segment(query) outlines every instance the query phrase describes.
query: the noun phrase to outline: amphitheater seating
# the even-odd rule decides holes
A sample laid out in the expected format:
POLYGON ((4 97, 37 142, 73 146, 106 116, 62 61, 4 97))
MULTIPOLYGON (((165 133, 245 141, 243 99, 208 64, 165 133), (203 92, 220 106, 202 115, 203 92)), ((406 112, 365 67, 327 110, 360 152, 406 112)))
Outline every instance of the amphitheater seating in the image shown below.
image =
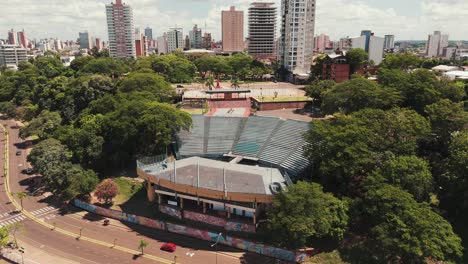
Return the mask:
POLYGON ((214 100, 208 100, 208 104, 210 108, 250 108, 251 104, 250 106, 251 103, 249 98, 245 99, 243 99, 227 101, 219 100, 220 101, 214 100))
POLYGON ((310 124, 305 122, 268 117, 259 117, 255 116, 246 118, 242 117, 206 117, 198 115, 193 115, 193 129, 189 132, 181 132, 178 134, 179 142, 179 151, 178 156, 184 157, 197 156, 220 157, 231 152, 234 154, 254 158, 258 158, 259 162, 270 164, 285 169, 291 176, 295 176, 304 171, 309 165, 308 160, 303 157, 303 148, 306 143, 301 135, 310 128, 310 124))

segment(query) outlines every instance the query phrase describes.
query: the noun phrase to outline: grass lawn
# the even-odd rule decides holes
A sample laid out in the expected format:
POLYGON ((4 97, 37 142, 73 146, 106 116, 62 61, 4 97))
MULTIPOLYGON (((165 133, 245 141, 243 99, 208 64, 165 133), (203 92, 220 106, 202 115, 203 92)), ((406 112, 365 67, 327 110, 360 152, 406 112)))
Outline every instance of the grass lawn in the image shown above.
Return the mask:
POLYGON ((336 250, 334 251, 325 253, 321 253, 316 255, 312 257, 307 261, 304 263, 311 264, 348 264, 348 262, 343 261, 338 251, 336 250))
POLYGON ((181 110, 193 115, 195 115, 193 114, 199 115, 203 114, 203 109, 184 109, 182 108, 181 110))
POLYGON ((115 178, 114 180, 117 184, 119 187, 119 194, 113 199, 114 205, 114 206, 118 206, 125 203, 143 188, 143 183, 134 179, 125 177, 118 177, 120 178, 115 178))
POLYGON ((264 98, 257 97, 256 99, 262 102, 285 102, 304 101, 311 101, 312 99, 308 97, 304 96, 299 96, 297 97, 276 97, 278 98, 270 97, 262 97, 264 98))

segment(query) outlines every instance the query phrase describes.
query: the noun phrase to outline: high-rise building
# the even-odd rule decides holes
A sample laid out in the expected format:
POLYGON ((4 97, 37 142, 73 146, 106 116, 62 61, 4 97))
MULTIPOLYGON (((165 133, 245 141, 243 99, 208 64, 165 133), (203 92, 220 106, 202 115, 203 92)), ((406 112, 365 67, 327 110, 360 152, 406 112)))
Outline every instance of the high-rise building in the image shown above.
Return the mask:
POLYGON ((282 0, 281 17, 282 17, 281 36, 279 47, 279 60, 282 66, 291 73, 306 78, 311 69, 313 50, 313 42, 315 26, 315 0, 282 0))
POLYGON ((211 33, 209 33, 205 32, 202 39, 202 48, 209 50, 211 50, 212 46, 212 38, 211 33))
POLYGON ((244 12, 235 10, 235 6, 231 6, 229 11, 222 11, 222 41, 223 51, 230 52, 239 52, 243 51, 244 47, 244 12))
POLYGON ((136 58, 135 39, 134 31, 133 14, 132 8, 128 5, 122 3, 122 0, 116 0, 116 3, 106 4, 106 10, 107 20, 109 40, 109 48, 110 56, 116 58, 136 58))
POLYGON ((153 32, 152 28, 149 27, 145 28, 144 33, 144 34, 147 38, 149 40, 153 40, 153 32))
POLYGON ((314 50, 319 53, 323 53, 325 50, 333 47, 330 42, 329 36, 324 34, 320 34, 319 36, 314 37, 314 50))
POLYGON ((369 52, 370 38, 372 34, 372 31, 370 30, 362 30, 361 32, 361 36, 365 36, 365 45, 364 50, 367 52, 369 52))
POLYGON ((137 57, 148 56, 148 43, 147 38, 146 36, 142 34, 141 30, 138 28, 136 28, 135 31, 135 43, 136 55, 137 57))
POLYGON ((11 45, 16 45, 18 44, 17 35, 14 30, 15 29, 10 29, 12 30, 8 31, 8 43, 11 45))
POLYGON ((251 3, 248 13, 248 23, 249 34, 248 53, 255 58, 268 59, 276 59, 276 49, 275 45, 276 35, 276 26, 277 8, 274 3, 258 2, 251 3))
POLYGON ((79 32, 79 43, 80 49, 91 49, 92 47, 92 43, 91 34, 87 31, 83 31, 85 32, 79 32))
POLYGON ((103 47, 102 46, 102 42, 100 38, 96 38, 95 41, 95 43, 96 41, 95 46, 99 52, 103 47))
POLYGON ((202 38, 202 30, 195 24, 193 28, 189 33, 190 42, 190 46, 189 47, 193 49, 201 49, 203 45, 202 38))
POLYGON ((183 36, 183 32, 182 28, 174 28, 167 32, 167 53, 170 53, 176 50, 183 50, 185 42, 183 36))
POLYGON ((385 37, 384 49, 390 50, 395 48, 395 43, 394 45, 395 37, 394 35, 385 35, 384 39, 385 37))
POLYGON ((442 35, 440 31, 434 31, 434 34, 428 36, 428 40, 426 46, 426 56, 429 57, 438 57, 443 55, 443 52, 444 48, 448 47, 448 42, 449 36, 447 35, 442 35))
POLYGON ((355 49, 359 48, 364 50, 368 44, 368 48, 367 52, 369 56, 369 62, 373 61, 374 65, 379 65, 383 60, 383 55, 385 38, 374 36, 374 32, 373 34, 372 31, 368 39, 367 34, 362 34, 360 37, 350 38, 348 44, 349 44, 348 48, 355 49))
POLYGON ((27 61, 27 53, 26 49, 18 45, 1 45, 0 48, 0 65, 9 68, 16 69, 20 62, 27 61))
POLYGON ((167 34, 165 32, 164 35, 157 38, 157 46, 158 54, 167 54, 168 52, 167 34))
POLYGON ((27 49, 29 45, 28 41, 26 37, 24 29, 23 30, 17 33, 18 44, 24 48, 26 48, 27 49))

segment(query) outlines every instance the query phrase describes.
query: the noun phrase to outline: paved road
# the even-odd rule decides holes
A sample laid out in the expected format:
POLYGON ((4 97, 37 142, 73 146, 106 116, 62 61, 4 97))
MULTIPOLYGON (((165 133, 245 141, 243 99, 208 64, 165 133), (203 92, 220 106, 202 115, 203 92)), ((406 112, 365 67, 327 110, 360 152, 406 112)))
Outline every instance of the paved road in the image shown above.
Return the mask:
MULTIPOLYGON (((22 213, 15 213, 16 208, 10 203, 5 191, 5 180, 3 176, 0 180, 0 225, 4 225, 19 222, 23 223, 23 230, 18 232, 18 239, 30 248, 25 255, 25 257, 31 256, 33 263, 171 263, 177 255, 177 263, 211 264, 216 262, 226 264, 258 264, 278 263, 276 260, 226 247, 219 247, 218 253, 214 252, 208 242, 182 236, 113 220, 109 226, 103 226, 101 217, 73 208, 68 208, 67 212, 48 202, 43 195, 38 196, 30 195, 23 202, 25 210, 38 219, 39 223, 31 220, 22 213), (137 250, 137 245, 141 239, 147 240, 150 244, 145 250, 145 255, 154 256, 158 260, 139 257, 128 251, 137 250), (168 241, 176 243, 178 247, 175 253, 169 253, 158 250, 161 244, 168 241), (98 240, 98 244, 76 239, 81 229, 83 237, 98 240), (57 230, 52 230, 44 226, 40 221, 47 224, 56 226, 57 230), (75 236, 65 235, 59 232, 58 229, 76 234, 75 236), (121 250, 111 248, 114 241, 121 250), (100 245, 107 242, 106 246, 100 245)), ((10 188, 13 193, 24 191, 32 193, 36 190, 29 187, 31 177, 20 172, 28 166, 26 159, 27 153, 26 149, 19 149, 15 144, 23 142, 18 136, 18 131, 13 121, 5 120, 1 122, 8 125, 9 137, 9 150, 10 188), (21 155, 16 155, 17 150, 21 150, 21 155)), ((1 132, 0 171, 3 171, 4 161, 4 136, 1 132)))

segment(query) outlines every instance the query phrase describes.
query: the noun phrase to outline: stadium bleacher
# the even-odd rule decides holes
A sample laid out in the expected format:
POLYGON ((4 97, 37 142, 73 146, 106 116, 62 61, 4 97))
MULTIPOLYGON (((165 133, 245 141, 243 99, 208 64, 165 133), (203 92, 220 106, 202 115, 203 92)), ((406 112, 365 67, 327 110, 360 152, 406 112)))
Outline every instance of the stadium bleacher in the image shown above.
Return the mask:
POLYGON ((309 165, 308 161, 303 155, 303 148, 306 143, 303 137, 304 132, 310 129, 310 123, 292 120, 287 120, 271 117, 252 116, 247 118, 235 117, 206 117, 195 115, 193 117, 193 129, 189 132, 183 132, 179 133, 179 151, 178 156, 185 157, 199 156, 202 157, 212 157, 216 156, 221 157, 225 154, 231 154, 258 159, 260 163, 270 164, 283 169, 292 176, 296 176, 306 169, 309 165))

